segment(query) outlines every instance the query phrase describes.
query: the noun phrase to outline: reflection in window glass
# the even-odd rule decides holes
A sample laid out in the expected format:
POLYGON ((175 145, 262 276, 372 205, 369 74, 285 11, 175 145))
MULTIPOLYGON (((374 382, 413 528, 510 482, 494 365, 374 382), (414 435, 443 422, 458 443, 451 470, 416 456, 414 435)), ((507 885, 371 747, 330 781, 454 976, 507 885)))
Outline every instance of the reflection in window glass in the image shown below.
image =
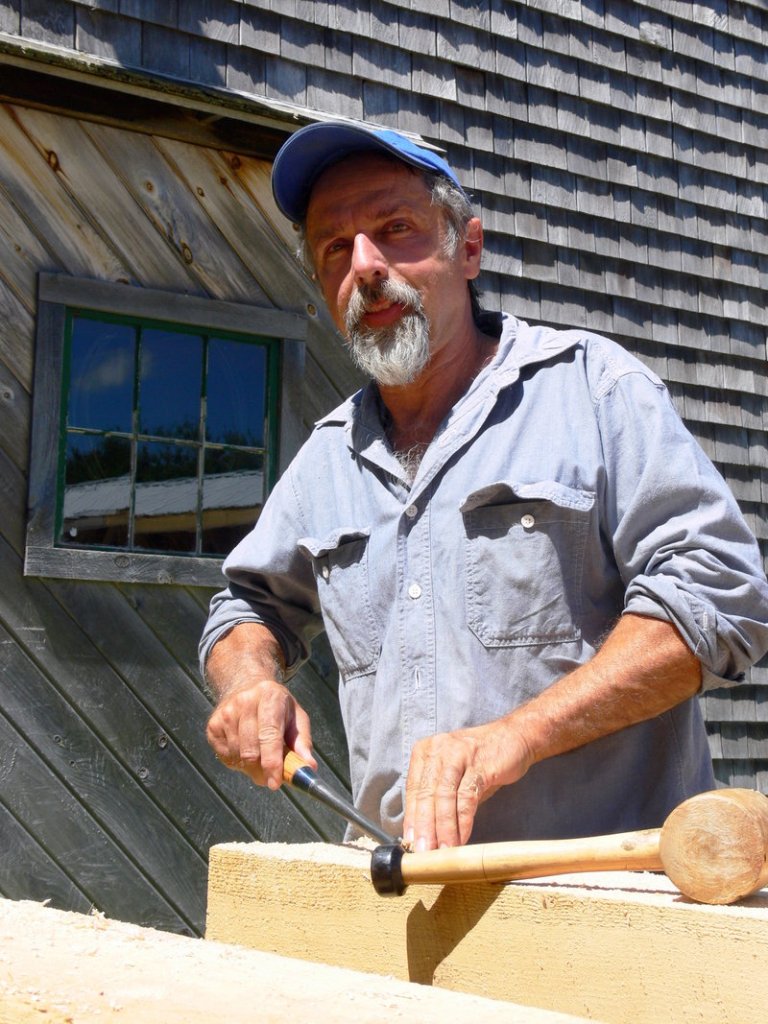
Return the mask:
MULTIPOLYGON (((199 437, 202 387, 202 361, 203 339, 200 335, 183 334, 167 330, 147 329, 142 332, 139 366, 139 433, 165 437, 195 439, 199 437)), ((231 343, 243 349, 242 343, 231 343)))
POLYGON ((84 313, 70 316, 68 330, 70 376, 66 388, 66 463, 58 544, 219 556, 228 552, 252 527, 265 499, 276 453, 269 449, 268 440, 274 432, 277 341, 218 335, 125 317, 121 318, 84 313))
POLYGON ((71 433, 67 436, 62 531, 60 540, 65 543, 125 547, 128 543, 128 531, 131 490, 130 468, 131 452, 128 439, 105 435, 84 435, 71 433))
POLYGON ((196 532, 198 497, 197 450, 190 446, 156 443, 138 442, 137 453, 135 514, 135 548, 171 551, 194 551, 196 546, 196 532))
POLYGON ((130 431, 132 427, 133 396, 135 373, 135 327, 123 324, 104 323, 77 316, 74 320, 71 337, 69 395, 67 422, 69 426, 107 431, 130 431))
POLYGON ((205 554, 225 555, 249 532, 257 518, 265 498, 264 457, 239 451, 208 449, 205 458, 205 472, 203 484, 202 549, 205 554))
POLYGON ((264 447, 265 414, 267 383, 267 350, 260 346, 250 346, 219 338, 212 338, 209 345, 206 426, 206 437, 209 442, 256 447, 264 447))

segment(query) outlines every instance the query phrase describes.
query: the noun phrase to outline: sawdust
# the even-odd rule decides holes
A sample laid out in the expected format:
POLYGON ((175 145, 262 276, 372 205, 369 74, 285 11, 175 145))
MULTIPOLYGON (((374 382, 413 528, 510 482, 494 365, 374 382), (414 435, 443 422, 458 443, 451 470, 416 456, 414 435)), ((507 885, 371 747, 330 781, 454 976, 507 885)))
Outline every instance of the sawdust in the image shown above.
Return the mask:
POLYGON ((93 916, 56 911, 37 904, 0 900, 0 1024, 209 1024, 218 1020, 231 1024, 283 1024, 287 1020, 333 1020, 335 1024, 376 1024, 400 1019, 429 1024, 442 1024, 448 1018, 455 1024, 568 1024, 573 1018, 456 993, 442 991, 334 967, 309 963, 205 940, 187 938, 93 916))

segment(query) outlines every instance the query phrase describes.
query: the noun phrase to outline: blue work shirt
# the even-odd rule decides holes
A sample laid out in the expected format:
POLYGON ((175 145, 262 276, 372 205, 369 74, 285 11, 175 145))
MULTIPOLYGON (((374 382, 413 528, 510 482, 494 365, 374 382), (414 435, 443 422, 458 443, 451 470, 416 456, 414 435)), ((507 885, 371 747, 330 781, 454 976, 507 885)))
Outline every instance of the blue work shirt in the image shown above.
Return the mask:
MULTIPOLYGON (((498 719, 589 659, 623 611, 672 621, 701 662, 705 687, 736 681, 768 648, 768 590, 757 547, 728 488, 679 418, 660 378, 614 343, 582 330, 559 332, 504 316, 498 351, 442 423, 411 484, 386 439, 377 389, 369 385, 321 421, 268 500, 256 526, 224 562, 229 587, 214 598, 201 647, 202 662, 216 639, 240 621, 261 621, 279 638, 291 673, 308 655, 311 638, 325 628, 339 668, 341 709, 349 744, 353 797, 362 812, 396 835, 401 830, 404 787, 412 745, 422 737, 498 719)), ((714 786, 708 743, 697 698, 652 719, 535 765, 521 781, 503 788, 479 809, 471 841, 579 836, 658 826, 681 799, 714 786)))

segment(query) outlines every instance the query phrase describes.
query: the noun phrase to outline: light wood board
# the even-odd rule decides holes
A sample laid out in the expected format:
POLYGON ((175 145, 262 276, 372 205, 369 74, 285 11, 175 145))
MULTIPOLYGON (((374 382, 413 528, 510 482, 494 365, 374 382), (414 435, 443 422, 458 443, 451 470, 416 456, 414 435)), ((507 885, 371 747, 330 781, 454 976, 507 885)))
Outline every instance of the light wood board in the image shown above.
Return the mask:
POLYGON ((522 1008, 477 997, 436 990, 323 965, 310 964, 213 942, 206 942, 92 916, 55 911, 30 902, 0 901, 0 1024, 213 1024, 220 1021, 229 1024, 283 1024, 287 1021, 332 1021, 336 1024, 391 1024, 397 1020, 434 1024, 577 1024, 575 1018, 522 1008))
POLYGON ((327 845, 227 844, 212 848, 209 869, 207 937, 282 954, 364 970, 618 1024, 657 1024, 661 1021, 704 1024, 764 1024, 768 1007, 768 889, 732 907, 701 906, 684 899, 662 874, 620 872, 564 876, 505 885, 476 883, 447 886, 413 886, 401 897, 380 897, 374 892, 369 875, 370 854, 365 849, 327 845))

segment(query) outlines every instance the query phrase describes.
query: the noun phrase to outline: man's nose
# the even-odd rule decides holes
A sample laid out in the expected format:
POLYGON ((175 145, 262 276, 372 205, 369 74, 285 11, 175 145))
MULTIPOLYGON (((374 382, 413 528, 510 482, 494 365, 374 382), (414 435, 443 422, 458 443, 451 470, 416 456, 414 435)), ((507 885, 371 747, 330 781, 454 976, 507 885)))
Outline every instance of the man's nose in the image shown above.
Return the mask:
POLYGON ((367 235, 361 232, 355 236, 352 253, 352 268, 357 284, 369 284, 375 281, 386 279, 388 275, 388 266, 386 260, 375 242, 367 235))

